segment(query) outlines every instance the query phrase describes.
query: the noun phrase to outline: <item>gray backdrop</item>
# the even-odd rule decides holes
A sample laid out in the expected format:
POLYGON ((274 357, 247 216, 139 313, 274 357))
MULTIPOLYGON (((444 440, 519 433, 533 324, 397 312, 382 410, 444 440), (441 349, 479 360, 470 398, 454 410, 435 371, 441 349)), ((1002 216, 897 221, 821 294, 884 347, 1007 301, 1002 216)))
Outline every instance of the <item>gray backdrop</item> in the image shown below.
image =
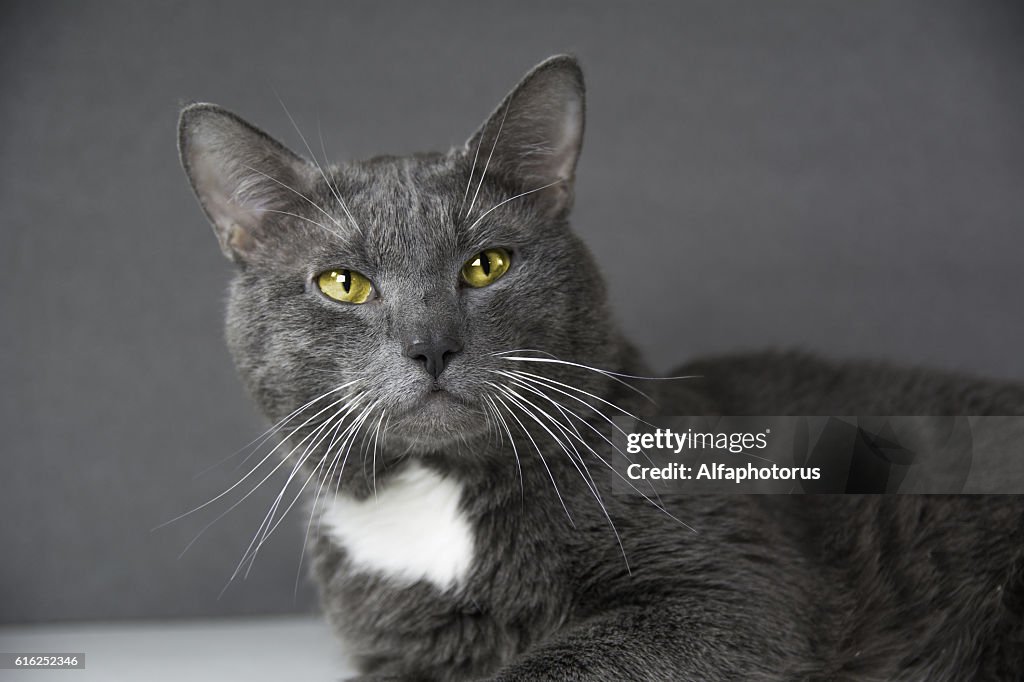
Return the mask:
POLYGON ((7 2, 0 11, 0 163, 0 273, 2 297, 0 531, 0 619, 7 622, 274 612, 311 607, 309 587, 292 597, 303 523, 297 513, 263 553, 248 581, 216 597, 270 502, 266 493, 218 521, 180 560, 179 551, 225 504, 153 533, 149 529, 210 497, 239 477, 230 465, 195 476, 257 435, 264 427, 235 378, 220 335, 223 291, 229 271, 179 169, 174 143, 177 108, 189 100, 209 100, 233 108, 294 146, 298 142, 274 94, 277 90, 307 133, 320 121, 329 150, 338 158, 446 147, 463 141, 528 67, 554 52, 575 51, 584 63, 589 87, 589 126, 579 176, 575 221, 609 274, 617 315, 660 371, 691 355, 769 346, 809 348, 831 355, 884 357, 1004 377, 1024 378, 1024 317, 1021 313, 1024 191, 1024 92, 1022 14, 1012 3, 820 2, 582 3, 42 2, 7 2))

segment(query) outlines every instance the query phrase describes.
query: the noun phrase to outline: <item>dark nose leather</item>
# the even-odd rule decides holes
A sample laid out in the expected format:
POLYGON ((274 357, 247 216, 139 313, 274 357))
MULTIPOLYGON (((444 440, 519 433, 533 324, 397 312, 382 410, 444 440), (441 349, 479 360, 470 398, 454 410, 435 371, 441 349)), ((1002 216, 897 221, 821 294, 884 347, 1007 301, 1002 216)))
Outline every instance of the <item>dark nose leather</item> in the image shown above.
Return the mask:
POLYGON ((404 352, 406 356, 424 363, 425 370, 436 379, 437 379, 455 354, 462 350, 462 345, 459 340, 449 336, 443 336, 432 339, 415 339, 405 345, 404 352))

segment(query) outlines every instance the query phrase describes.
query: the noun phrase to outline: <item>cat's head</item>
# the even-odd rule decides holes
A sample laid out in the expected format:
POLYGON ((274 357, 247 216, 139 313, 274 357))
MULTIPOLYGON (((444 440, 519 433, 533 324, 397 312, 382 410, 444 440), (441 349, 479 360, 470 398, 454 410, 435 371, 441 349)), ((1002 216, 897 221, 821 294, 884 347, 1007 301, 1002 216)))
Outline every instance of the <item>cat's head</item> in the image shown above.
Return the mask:
MULTIPOLYGON (((241 375, 268 416, 276 420, 320 397, 306 413, 317 422, 348 408, 349 423, 362 415, 368 432, 385 419, 387 438, 422 452, 486 433, 489 408, 512 397, 494 386, 510 387, 508 352, 607 366, 612 344, 603 284, 589 253, 567 225, 584 126, 584 84, 576 60, 562 56, 545 61, 527 74, 465 145, 446 153, 384 158, 328 166, 302 158, 234 114, 210 104, 192 104, 181 113, 179 143, 183 165, 224 252, 238 267, 230 290, 227 337, 241 375)), ((564 366, 548 363, 539 374, 554 378, 564 366)))

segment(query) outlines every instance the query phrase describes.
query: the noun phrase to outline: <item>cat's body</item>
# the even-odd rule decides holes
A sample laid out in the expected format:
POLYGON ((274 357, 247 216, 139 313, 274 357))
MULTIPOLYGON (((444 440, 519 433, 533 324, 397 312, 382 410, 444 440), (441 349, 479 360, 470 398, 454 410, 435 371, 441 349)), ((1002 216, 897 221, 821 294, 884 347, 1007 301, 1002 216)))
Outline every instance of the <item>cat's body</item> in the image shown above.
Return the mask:
MULTIPOLYGON (((523 499, 510 449, 505 467, 452 467, 450 457, 424 458, 423 465, 462 486, 462 516, 473 529, 474 563, 455 586, 405 580, 388 570, 349 564, 343 544, 327 532, 312 544, 327 613, 351 653, 367 656, 360 663, 385 678, 478 679, 508 665, 496 679, 665 680, 753 679, 762 680, 1014 680, 1024 664, 1024 504, 1013 496, 662 496, 666 509, 698 531, 692 534, 640 495, 614 495, 608 470, 596 459, 585 460, 622 541, 621 550, 590 490, 578 484, 580 473, 565 457, 547 459, 576 527, 571 525, 539 459, 522 459, 528 497, 523 499)), ((662 414, 951 414, 962 404, 956 392, 973 388, 990 401, 972 414, 1008 414, 1024 410, 1024 392, 1019 387, 966 380, 960 377, 867 364, 838 365, 795 354, 758 354, 698 363, 679 370, 718 377, 717 390, 672 387, 658 400, 662 414), (860 403, 844 383, 860 384, 868 375, 892 393, 868 392, 860 403), (835 401, 819 385, 831 385, 835 401)), ((620 386, 609 391, 608 400, 641 413, 652 406, 620 386)))
POLYGON ((608 315, 603 282, 583 245, 568 229, 572 177, 582 135, 582 81, 575 61, 557 57, 530 73, 465 148, 442 155, 379 159, 321 172, 224 110, 197 104, 182 114, 181 142, 184 164, 228 256, 239 264, 229 311, 228 337, 239 371, 269 417, 286 421, 295 471, 315 482, 310 496, 317 526, 309 547, 327 615, 366 678, 409 680, 698 680, 713 679, 916 680, 1013 679, 1024 667, 1024 502, 1010 496, 665 496, 660 500, 612 491, 609 417, 617 414, 1024 414, 1024 387, 875 365, 837 365, 790 353, 710 360, 679 370, 701 379, 632 383, 655 395, 657 408, 612 374, 650 374, 608 315))

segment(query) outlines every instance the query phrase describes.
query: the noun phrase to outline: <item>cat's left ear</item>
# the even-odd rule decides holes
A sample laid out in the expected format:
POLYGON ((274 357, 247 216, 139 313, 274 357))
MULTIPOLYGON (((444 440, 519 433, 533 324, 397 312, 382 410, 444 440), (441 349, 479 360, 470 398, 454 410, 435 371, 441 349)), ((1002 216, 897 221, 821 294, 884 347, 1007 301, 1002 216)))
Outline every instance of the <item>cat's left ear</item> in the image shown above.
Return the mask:
POLYGON ((533 68, 505 98, 491 116, 466 144, 464 153, 476 161, 475 170, 478 175, 486 165, 488 174, 494 173, 512 182, 523 191, 540 190, 535 193, 547 212, 556 216, 566 215, 572 206, 574 174, 582 144, 585 118, 585 90, 582 72, 576 59, 567 55, 559 55, 548 59, 533 68))

